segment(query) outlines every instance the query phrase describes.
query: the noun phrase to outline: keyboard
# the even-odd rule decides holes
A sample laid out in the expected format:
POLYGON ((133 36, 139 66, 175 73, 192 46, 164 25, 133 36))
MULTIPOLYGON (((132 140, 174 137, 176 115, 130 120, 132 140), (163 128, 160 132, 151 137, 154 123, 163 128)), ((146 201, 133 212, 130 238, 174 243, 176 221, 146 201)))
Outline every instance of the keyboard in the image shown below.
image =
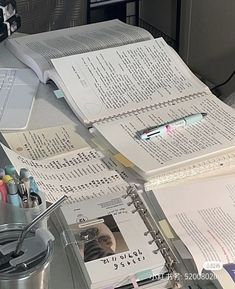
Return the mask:
POLYGON ((6 69, 0 68, 0 130, 12 130, 23 129, 27 127, 28 122, 32 108, 34 99, 36 95, 39 83, 39 81, 35 74, 29 69, 6 69))

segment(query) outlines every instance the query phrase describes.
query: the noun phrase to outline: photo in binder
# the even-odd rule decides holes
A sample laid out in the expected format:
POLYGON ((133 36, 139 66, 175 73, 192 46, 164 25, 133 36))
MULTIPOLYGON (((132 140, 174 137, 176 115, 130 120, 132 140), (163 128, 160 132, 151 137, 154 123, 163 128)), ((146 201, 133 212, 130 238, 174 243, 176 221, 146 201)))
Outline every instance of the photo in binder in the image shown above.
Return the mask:
POLYGON ((152 236, 146 233, 148 230, 140 215, 132 212, 136 209, 132 202, 131 197, 123 198, 123 194, 114 194, 91 199, 64 206, 61 209, 63 215, 76 242, 74 249, 84 264, 88 277, 87 283, 89 288, 117 288, 126 285, 132 286, 133 283, 137 284, 143 282, 154 282, 165 286, 168 282, 166 276, 168 272, 165 266, 165 260, 155 244, 152 240, 152 236))

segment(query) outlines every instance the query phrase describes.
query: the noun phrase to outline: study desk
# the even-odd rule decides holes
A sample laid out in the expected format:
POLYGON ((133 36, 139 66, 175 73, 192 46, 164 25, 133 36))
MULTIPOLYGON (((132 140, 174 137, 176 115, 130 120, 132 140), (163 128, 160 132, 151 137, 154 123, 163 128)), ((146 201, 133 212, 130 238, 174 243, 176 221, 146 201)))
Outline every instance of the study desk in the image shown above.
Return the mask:
MULTIPOLYGON (((33 107, 29 123, 27 129, 33 129, 56 126, 67 124, 76 124, 79 128, 80 134, 86 139, 88 136, 88 132, 79 122, 68 106, 64 99, 57 99, 53 92, 53 87, 50 85, 45 85, 40 83, 37 95, 33 107)), ((54 225, 49 220, 48 226, 55 238, 55 242, 54 243, 55 247, 53 259, 51 267, 50 289, 74 289, 73 280, 70 272, 69 265, 60 240, 60 236, 57 231, 54 225)), ((25 68, 25 66, 18 60, 4 47, 3 43, 0 43, 0 67, 5 68, 25 68)), ((10 163, 2 150, 0 151, 1 165, 2 166, 10 163)), ((2 136, 1 139, 3 141, 2 136)))
MULTIPOLYGON (((89 135, 87 130, 77 119, 69 107, 64 99, 57 99, 53 92, 53 86, 48 84, 46 85, 40 83, 37 95, 34 104, 28 127, 27 129, 34 129, 70 124, 76 124, 80 134, 89 144, 89 135)), ((74 289, 73 281, 73 277, 70 271, 69 263, 64 251, 59 232, 53 222, 52 223, 49 219, 48 226, 55 238, 54 246, 55 248, 50 270, 51 270, 50 278, 49 289, 74 289)), ((19 61, 4 47, 3 43, 0 43, 0 67, 21 68, 26 67, 19 61)), ((1 167, 9 163, 9 161, 1 149, 0 153, 1 161, 1 167)), ((215 289, 215 286, 206 286, 206 288, 200 288, 203 289, 215 289)), ((199 289, 194 287, 190 289, 199 289)), ((1 140, 4 141, 4 140, 1 136, 1 140)))

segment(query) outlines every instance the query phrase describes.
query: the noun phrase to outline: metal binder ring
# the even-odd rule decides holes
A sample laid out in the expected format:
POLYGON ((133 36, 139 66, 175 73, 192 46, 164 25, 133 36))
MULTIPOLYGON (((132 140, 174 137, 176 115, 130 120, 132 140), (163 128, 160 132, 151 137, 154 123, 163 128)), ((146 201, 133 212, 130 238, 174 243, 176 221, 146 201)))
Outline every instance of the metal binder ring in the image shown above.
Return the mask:
POLYGON ((150 245, 154 243, 155 241, 155 239, 153 239, 148 242, 149 244, 150 245))
POLYGON ((136 213, 138 210, 138 212, 142 212, 142 214, 145 214, 146 213, 146 209, 141 206, 136 206, 135 210, 132 211, 132 213, 136 213))
POLYGON ((157 235, 157 231, 151 230, 144 232, 145 237, 146 236, 150 233, 157 235))
POLYGON ((159 248, 152 251, 154 255, 155 254, 159 254, 157 253, 161 250, 159 249, 159 248))

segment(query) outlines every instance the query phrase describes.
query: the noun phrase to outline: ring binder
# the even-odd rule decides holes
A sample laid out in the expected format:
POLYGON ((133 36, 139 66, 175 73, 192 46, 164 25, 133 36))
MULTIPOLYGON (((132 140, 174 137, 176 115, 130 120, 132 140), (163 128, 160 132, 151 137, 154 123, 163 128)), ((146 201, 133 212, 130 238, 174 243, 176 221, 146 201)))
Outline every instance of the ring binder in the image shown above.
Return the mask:
POLYGON ((152 250, 153 254, 157 254, 160 252, 165 260, 165 265, 168 270, 169 274, 169 278, 172 282, 172 288, 181 288, 181 280, 183 280, 181 274, 177 272, 175 268, 175 264, 180 262, 177 259, 177 258, 168 245, 166 239, 162 235, 156 223, 152 218, 145 206, 140 197, 140 192, 143 192, 143 189, 140 189, 138 185, 132 183, 127 189, 127 193, 124 198, 130 197, 132 201, 127 204, 130 205, 134 205, 135 209, 131 212, 135 213, 138 212, 143 220, 148 230, 143 234, 146 236, 150 234, 153 239, 148 242, 151 246, 154 242, 157 246, 157 249, 152 250))
POLYGON ((146 237, 149 233, 158 234, 159 231, 153 230, 155 231, 146 231, 144 234, 146 237))

